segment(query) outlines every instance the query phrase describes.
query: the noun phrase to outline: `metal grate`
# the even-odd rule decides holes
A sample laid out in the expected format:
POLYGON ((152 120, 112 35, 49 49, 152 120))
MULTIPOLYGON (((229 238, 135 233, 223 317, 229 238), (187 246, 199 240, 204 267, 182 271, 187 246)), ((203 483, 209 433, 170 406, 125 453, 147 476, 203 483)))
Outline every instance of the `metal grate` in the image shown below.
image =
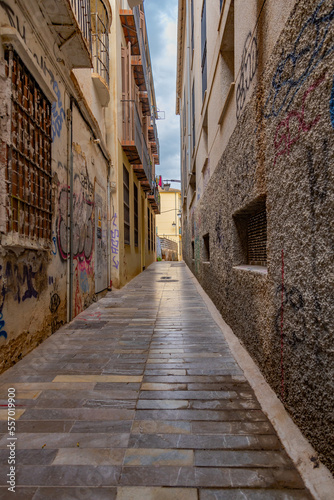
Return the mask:
POLYGON ((262 211, 250 216, 248 220, 248 225, 247 229, 248 237, 248 263, 252 265, 260 265, 267 266, 267 252, 266 248, 267 240, 267 226, 266 211, 262 209, 262 211))
POLYGON ((5 56, 7 63, 7 76, 11 77, 12 93, 11 142, 8 146, 7 153, 7 170, 6 175, 9 206, 7 225, 7 231, 17 233, 31 239, 43 238, 51 240, 51 141, 51 105, 32 76, 19 57, 13 50, 7 50, 5 56))

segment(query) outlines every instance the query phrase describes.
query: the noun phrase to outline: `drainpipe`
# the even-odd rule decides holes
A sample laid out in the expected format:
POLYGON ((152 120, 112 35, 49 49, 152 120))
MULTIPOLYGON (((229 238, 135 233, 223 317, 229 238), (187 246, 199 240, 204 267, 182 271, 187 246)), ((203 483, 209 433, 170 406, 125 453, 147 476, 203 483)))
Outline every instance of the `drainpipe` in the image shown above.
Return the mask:
MULTIPOLYGON (((188 132, 187 136, 188 142, 188 152, 187 150, 188 158, 188 162, 187 177, 186 184, 188 184, 188 175, 191 171, 191 95, 190 74, 191 68, 190 64, 191 58, 190 22, 190 4, 189 0, 186 0, 186 20, 187 42, 187 66, 186 70, 187 80, 187 105, 188 127, 188 132)), ((188 185, 186 185, 187 190, 188 185)))
POLYGON ((70 107, 67 111, 67 131, 68 135, 67 140, 67 166, 68 164, 67 175, 68 194, 67 201, 67 323, 73 319, 73 156, 72 152, 73 132, 73 124, 72 120, 73 112, 73 100, 70 96, 70 107))

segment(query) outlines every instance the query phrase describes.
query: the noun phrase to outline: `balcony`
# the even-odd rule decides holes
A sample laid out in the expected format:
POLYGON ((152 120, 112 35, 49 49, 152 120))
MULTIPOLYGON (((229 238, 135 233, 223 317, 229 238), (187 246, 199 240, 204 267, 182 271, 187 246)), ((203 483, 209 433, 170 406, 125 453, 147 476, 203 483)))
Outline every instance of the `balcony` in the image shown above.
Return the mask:
POLYGON ((137 102, 134 100, 122 100, 122 118, 123 122, 122 139, 121 143, 124 151, 138 178, 141 182, 142 187, 144 191, 151 190, 153 180, 152 179, 152 169, 148 152, 147 145, 142 132, 142 125, 138 110, 137 102))
POLYGON ((160 194, 157 187, 154 187, 147 196, 149 202, 152 206, 153 210, 155 214, 160 214, 160 194))
POLYGON ((53 0, 46 0, 40 3, 41 8, 49 19, 51 24, 57 35, 57 43, 60 50, 64 53, 72 68, 92 68, 91 52, 92 50, 91 29, 91 23, 90 0, 61 0, 57 2, 53 0))
POLYGON ((128 10, 120 9, 120 18, 123 29, 124 34, 127 44, 130 42, 131 46, 131 55, 139 55, 140 53, 138 33, 137 32, 134 12, 132 10, 128 10))

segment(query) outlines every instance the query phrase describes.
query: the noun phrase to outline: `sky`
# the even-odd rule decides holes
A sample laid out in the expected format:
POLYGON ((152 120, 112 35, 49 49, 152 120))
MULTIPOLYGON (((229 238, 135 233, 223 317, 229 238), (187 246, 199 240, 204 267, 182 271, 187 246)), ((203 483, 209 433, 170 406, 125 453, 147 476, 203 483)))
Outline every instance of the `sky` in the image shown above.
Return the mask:
MULTIPOLYGON (((178 0, 144 0, 144 4, 154 83, 158 109, 165 112, 165 119, 157 122, 160 146, 160 165, 156 167, 156 175, 162 175, 162 179, 180 179, 180 140, 179 117, 175 115, 176 95, 176 67, 177 45, 177 22, 178 0)), ((180 189, 181 183, 171 183, 172 187, 180 189)))

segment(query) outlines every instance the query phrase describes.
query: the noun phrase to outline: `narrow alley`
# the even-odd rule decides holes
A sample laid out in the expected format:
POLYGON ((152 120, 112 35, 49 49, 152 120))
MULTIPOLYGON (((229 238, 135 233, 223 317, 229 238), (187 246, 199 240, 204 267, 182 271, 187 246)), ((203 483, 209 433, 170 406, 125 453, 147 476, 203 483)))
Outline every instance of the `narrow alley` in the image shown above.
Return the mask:
MULTIPOLYGON (((311 499, 299 474, 283 448, 270 422, 262 410, 249 383, 233 356, 221 330, 215 322, 195 284, 194 278, 184 263, 156 262, 121 289, 111 292, 60 329, 14 366, 0 376, 1 406, 6 406, 8 387, 16 390, 16 438, 15 442, 16 464, 16 500, 70 500, 74 499, 165 500, 311 499)), ((0 498, 10 498, 7 486, 8 453, 7 408, 1 410, 1 479, 0 498)))

